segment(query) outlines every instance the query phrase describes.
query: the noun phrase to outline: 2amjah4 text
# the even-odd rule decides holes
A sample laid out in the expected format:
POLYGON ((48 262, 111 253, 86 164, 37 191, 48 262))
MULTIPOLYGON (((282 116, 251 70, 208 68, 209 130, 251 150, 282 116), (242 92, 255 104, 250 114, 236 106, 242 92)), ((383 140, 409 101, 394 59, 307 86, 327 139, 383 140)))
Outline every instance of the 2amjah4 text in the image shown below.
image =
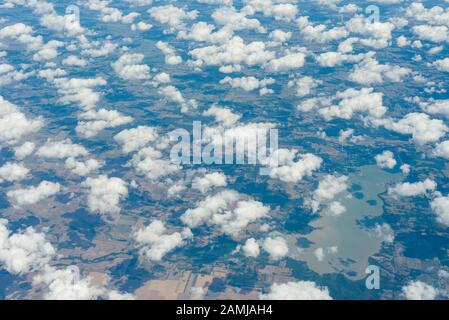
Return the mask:
POLYGON ((271 305, 247 304, 232 304, 226 305, 222 304, 219 308, 215 307, 207 306, 190 306, 183 304, 182 306, 178 306, 176 312, 177 315, 195 315, 202 316, 205 318, 212 314, 225 315, 238 315, 242 316, 259 315, 271 315, 273 312, 271 305))

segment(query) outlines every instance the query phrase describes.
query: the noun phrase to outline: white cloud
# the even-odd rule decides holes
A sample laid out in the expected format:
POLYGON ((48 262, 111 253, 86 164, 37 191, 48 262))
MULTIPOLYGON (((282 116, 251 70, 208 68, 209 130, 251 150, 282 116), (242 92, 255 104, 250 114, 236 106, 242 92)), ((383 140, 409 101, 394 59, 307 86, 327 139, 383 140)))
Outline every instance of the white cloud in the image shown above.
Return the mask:
POLYGON ((0 265, 9 272, 13 274, 22 274, 39 270, 50 261, 56 252, 52 245, 45 238, 45 234, 36 232, 34 228, 30 227, 23 231, 15 233, 12 233, 8 228, 8 221, 4 219, 0 219, 0 265))
POLYGON ((221 107, 217 105, 214 105, 204 112, 203 113, 204 116, 213 116, 217 122, 221 124, 226 127, 230 127, 240 120, 241 116, 232 112, 229 108, 227 108, 221 107))
POLYGON ((124 130, 113 137, 115 141, 122 145, 122 151, 125 153, 130 153, 138 150, 146 145, 150 142, 155 141, 158 137, 157 131, 154 127, 140 126, 135 128, 124 130))
POLYGON ((449 160, 449 140, 446 140, 436 145, 434 152, 434 154, 435 156, 444 158, 448 160, 449 160))
POLYGON ((121 199, 125 198, 128 194, 127 186, 126 182, 119 178, 114 177, 110 178, 105 175, 101 175, 96 178, 87 178, 84 184, 91 189, 88 198, 88 205, 91 212, 98 212, 103 215, 109 215, 113 217, 120 213, 121 209, 119 205, 121 199))
POLYGON ((449 226, 449 196, 447 197, 440 196, 431 201, 431 206, 432 210, 436 213, 437 217, 437 221, 445 226, 449 226))
POLYGON ((158 220, 154 220, 151 224, 144 228, 139 229, 133 236, 136 242, 141 246, 141 253, 147 258, 152 261, 161 261, 164 256, 171 251, 178 247, 184 245, 183 236, 180 232, 176 232, 169 234, 164 224, 158 220))
POLYGON ((181 112, 184 113, 188 112, 191 109, 196 109, 197 107, 197 103, 194 99, 186 100, 183 95, 176 87, 172 86, 167 86, 160 89, 159 92, 164 98, 181 106, 181 112))
POLYGON ((136 170, 140 174, 144 174, 148 179, 153 180, 157 180, 162 177, 178 172, 182 168, 178 165, 173 163, 169 160, 163 158, 162 152, 151 147, 147 147, 142 149, 137 153, 133 157, 130 163, 136 170))
POLYGON ((87 66, 88 62, 85 60, 73 55, 70 55, 62 61, 62 64, 66 66, 74 66, 83 68, 83 67, 87 66))
POLYGON ((306 76, 294 81, 290 81, 288 84, 289 87, 296 86, 297 89, 296 94, 297 96, 302 97, 312 94, 314 91, 322 82, 321 80, 318 80, 308 76, 306 76))
POLYGON ((249 238, 251 239, 247 239, 243 247, 242 248, 243 252, 246 257, 258 257, 260 253, 260 247, 258 243, 254 238, 249 238))
POLYGON ((28 156, 32 154, 35 148, 35 144, 32 142, 26 142, 21 145, 17 147, 14 148, 14 152, 15 156, 18 160, 22 160, 26 158, 28 156))
POLYGON ((28 73, 23 70, 17 71, 13 65, 2 63, 4 64, 0 64, 0 84, 1 86, 5 86, 16 82, 20 82, 30 77, 33 73, 31 72, 28 73))
POLYGON ((255 0, 244 0, 245 4, 247 5, 246 9, 250 12, 262 12, 265 16, 269 17, 273 17, 277 20, 287 21, 288 22, 294 20, 298 13, 298 9, 296 4, 297 0, 267 0, 263 1, 255 0))
POLYGON ((368 21, 365 16, 357 15, 345 24, 348 31, 368 37, 369 38, 361 39, 360 41, 363 45, 376 48, 377 49, 384 48, 388 46, 390 41, 392 38, 392 32, 395 28, 394 24, 390 22, 374 22, 368 21))
POLYGON ((237 236, 251 224, 267 216, 270 209, 259 202, 251 199, 245 200, 243 195, 231 190, 226 190, 209 197, 198 203, 196 208, 187 210, 181 217, 182 222, 192 228, 198 227, 206 223, 210 225, 215 225, 219 227, 222 232, 233 237, 237 236))
POLYGON ((185 28, 185 20, 193 20, 197 18, 198 13, 199 12, 195 10, 191 11, 187 11, 181 8, 169 4, 169 5, 154 7, 148 10, 148 12, 152 18, 156 20, 162 24, 168 24, 170 32, 183 29, 185 28))
POLYGON ((312 154, 305 154, 303 155, 299 154, 297 150, 279 149, 270 156, 277 159, 279 165, 275 167, 269 167, 269 176, 274 179, 278 179, 284 182, 290 183, 296 183, 301 181, 304 177, 312 175, 314 171, 318 170, 321 166, 323 160, 319 157, 312 154))
POLYGON ((428 193, 428 192, 432 192, 436 189, 437 185, 434 181, 430 179, 426 179, 426 180, 422 182, 410 183, 408 182, 404 183, 400 183, 388 189, 388 194, 395 196, 409 197, 424 195, 428 193))
POLYGON ((149 79, 150 75, 149 76, 150 67, 142 63, 144 56, 143 54, 135 53, 136 54, 128 53, 124 53, 118 60, 112 64, 113 70, 117 73, 119 77, 125 80, 142 80, 149 79))
POLYGON ((29 119, 21 112, 17 106, 7 101, 0 95, 0 145, 4 143, 9 144, 14 144, 18 142, 25 136, 34 133, 40 129, 43 124, 41 118, 33 119, 29 119))
POLYGON ((271 237, 266 237, 263 243, 263 248, 269 255, 271 260, 279 260, 283 258, 287 255, 289 251, 287 243, 284 238, 283 238, 279 236, 273 238, 271 237))
POLYGON ((47 292, 45 292, 44 297, 47 300, 95 300, 105 293, 104 288, 99 288, 92 284, 92 279, 89 277, 78 279, 74 274, 73 270, 69 268, 63 269, 57 269, 48 266, 42 274, 36 275, 33 279, 33 285, 39 285, 44 284, 47 288, 47 292))
POLYGON ((260 298, 266 300, 332 300, 327 287, 321 287, 317 286, 315 282, 307 281, 298 281, 296 282, 290 282, 283 284, 279 284, 275 283, 270 287, 270 292, 266 294, 262 294, 260 298))
POLYGON ((375 156, 375 158, 377 166, 378 166, 383 169, 387 168, 388 169, 392 169, 396 166, 397 162, 394 157, 394 154, 390 151, 384 151, 383 153, 375 156))
POLYGON ((60 101, 65 104, 72 104, 76 103, 82 108, 88 110, 94 108, 100 99, 100 94, 94 91, 93 88, 106 85, 106 81, 100 77, 95 78, 85 78, 87 79, 74 78, 70 79, 66 78, 58 78, 54 80, 54 84, 58 90, 58 92, 61 96, 60 101))
POLYGON ((80 176, 86 176, 93 171, 95 171, 102 167, 104 163, 94 159, 89 159, 85 161, 77 161, 76 159, 72 158, 68 158, 65 163, 66 168, 70 169, 72 172, 80 176))
POLYGON ((355 66, 351 74, 349 75, 349 79, 363 85, 382 84, 386 80, 394 82, 400 82, 403 78, 411 73, 411 69, 393 65, 387 64, 381 65, 378 61, 373 58, 367 58, 359 64, 355 66))
POLYGON ((68 139, 60 141, 55 141, 49 140, 41 147, 37 150, 36 155, 40 157, 47 158, 63 159, 71 157, 76 158, 74 157, 84 156, 88 155, 88 151, 82 146, 78 144, 74 144, 68 139))
POLYGON ((299 52, 295 53, 289 53, 282 57, 275 59, 270 60, 266 65, 266 69, 271 72, 284 72, 303 67, 305 63, 306 54, 299 52))
POLYGON ((269 33, 269 39, 273 40, 273 41, 282 43, 286 42, 291 38, 292 34, 292 32, 286 32, 282 30, 278 29, 276 29, 269 33))
POLYGON ((18 206, 32 205, 40 201, 48 198, 54 195, 59 192, 61 188, 60 184, 47 181, 42 181, 39 185, 35 187, 31 187, 24 189, 19 189, 7 192, 7 196, 15 201, 18 206))
POLYGON ((421 113, 409 113, 403 118, 396 122, 391 119, 382 120, 380 123, 384 125, 388 129, 403 134, 411 134, 413 141, 420 145, 436 142, 444 136, 449 129, 444 123, 444 122, 438 119, 431 119, 427 114, 421 113))
POLYGON ((449 58, 445 58, 445 59, 435 61, 433 64, 433 65, 437 67, 438 70, 446 72, 449 72, 449 58))
POLYGON ((275 83, 275 80, 271 78, 267 78, 260 80, 256 78, 251 76, 252 77, 246 77, 236 78, 226 77, 220 81, 220 84, 229 84, 233 88, 240 88, 246 91, 250 91, 260 89, 261 96, 264 91, 268 90, 273 91, 267 88, 267 86, 275 83))
POLYGON ((404 295, 407 300, 434 300, 438 294, 438 290, 431 286, 421 281, 412 281, 402 288, 402 291, 404 295))
POLYGON ((202 177, 195 177, 193 181, 192 182, 192 188, 198 190, 202 193, 206 193, 211 189, 214 187, 225 187, 227 186, 226 177, 223 173, 215 172, 206 174, 202 177))
POLYGON ((238 31, 247 29, 251 30, 255 30, 258 32, 265 33, 266 31, 257 19, 251 19, 247 18, 247 12, 244 10, 238 11, 233 7, 224 6, 219 8, 213 12, 212 17, 217 25, 224 26, 227 30, 234 31, 238 31))
POLYGON ((9 162, 0 167, 0 183, 4 181, 8 181, 10 182, 19 181, 25 179, 28 175, 30 171, 20 163, 11 163, 9 162))
MULTIPOLYGON (((194 64, 199 67, 204 65, 209 66, 236 65, 245 64, 249 66, 262 65, 275 58, 275 53, 271 51, 267 51, 264 42, 256 41, 246 44, 242 38, 235 36, 225 43, 219 46, 214 45, 201 48, 197 48, 190 51, 190 55, 195 59, 194 64)), ((299 54, 294 56, 295 60, 289 61, 289 58, 285 58, 273 63, 272 68, 287 68, 293 63, 302 65, 304 56, 299 54)))
POLYGON ((127 124, 132 122, 134 120, 131 116, 126 116, 115 110, 108 110, 103 108, 98 110, 90 110, 86 111, 79 115, 79 119, 84 120, 79 122, 76 128, 76 132, 83 137, 88 138, 94 137, 101 131, 107 128, 113 128, 127 124))
MULTIPOLYGON (((347 190, 348 184, 348 176, 343 176, 327 175, 320 180, 318 187, 313 193, 312 198, 309 202, 313 212, 317 212, 323 204, 329 203, 338 195, 347 190)), ((332 203, 333 208, 332 212, 338 212, 342 211, 341 204, 337 202, 332 203)))
POLYGON ((155 46, 162 51, 165 56, 165 63, 169 65, 176 65, 182 63, 182 58, 178 55, 176 53, 175 49, 166 43, 162 41, 158 41, 155 46))

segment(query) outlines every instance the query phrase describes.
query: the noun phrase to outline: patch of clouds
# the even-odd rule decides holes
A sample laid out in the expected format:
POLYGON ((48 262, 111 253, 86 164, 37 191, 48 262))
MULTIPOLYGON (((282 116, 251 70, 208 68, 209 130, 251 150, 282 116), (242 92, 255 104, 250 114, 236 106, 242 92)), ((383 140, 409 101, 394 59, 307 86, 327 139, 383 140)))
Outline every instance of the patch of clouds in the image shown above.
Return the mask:
POLYGON ((33 186, 23 189, 18 189, 7 192, 7 197, 13 200, 15 205, 19 207, 35 204, 56 194, 61 190, 61 186, 59 183, 55 183, 47 181, 43 181, 37 186, 33 186))
POLYGON ((381 154, 375 156, 375 158, 377 166, 383 169, 392 169, 397 165, 397 161, 395 160, 393 152, 386 150, 388 151, 385 151, 381 154))
POLYGON ((296 282, 290 282, 282 284, 275 283, 270 287, 270 291, 266 294, 261 294, 260 297, 263 300, 332 300, 327 287, 319 287, 315 282, 309 281, 298 281, 296 282))

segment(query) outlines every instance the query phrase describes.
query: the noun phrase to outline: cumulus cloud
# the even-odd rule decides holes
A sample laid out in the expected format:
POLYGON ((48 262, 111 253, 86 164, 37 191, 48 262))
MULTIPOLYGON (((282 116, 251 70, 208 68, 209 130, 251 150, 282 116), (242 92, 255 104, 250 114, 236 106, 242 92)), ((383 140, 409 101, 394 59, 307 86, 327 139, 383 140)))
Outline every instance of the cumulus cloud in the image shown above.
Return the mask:
POLYGON ((169 234, 163 222, 156 220, 151 223, 151 224, 144 228, 139 229, 134 235, 135 240, 141 248, 140 251, 145 257, 152 261, 161 261, 165 255, 176 248, 184 245, 185 234, 189 237, 190 233, 188 229, 185 233, 176 232, 169 234))
POLYGON ((404 295, 407 300, 434 300, 438 294, 438 290, 430 285, 427 284, 421 281, 412 281, 407 284, 407 285, 402 287, 402 291, 404 295))
POLYGON ((157 48, 162 51, 165 56, 165 63, 169 65, 176 65, 182 63, 182 58, 178 55, 176 53, 175 49, 167 43, 162 41, 157 41, 156 46, 157 48))
POLYGON ((449 130, 442 120, 436 119, 431 119, 427 114, 421 113, 409 113, 397 122, 391 119, 385 119, 379 122, 379 123, 384 125, 387 129, 403 134, 408 134, 412 135, 412 140, 419 145, 436 142, 442 138, 447 132, 449 130))
POLYGON ((258 243, 255 238, 249 238, 251 239, 247 239, 243 247, 242 248, 243 252, 246 257, 258 257, 260 253, 260 247, 258 243))
POLYGON ((291 183, 296 183, 301 181, 304 177, 312 175, 314 171, 318 170, 321 166, 323 160, 319 157, 312 154, 307 154, 301 155, 297 150, 279 149, 270 156, 275 159, 279 166, 269 167, 269 176, 274 179, 278 179, 284 182, 291 183))
POLYGON ((29 119, 21 112, 17 106, 7 101, 0 95, 0 145, 4 143, 9 144, 15 144, 28 135, 34 133, 40 129, 43 124, 41 118, 33 119, 29 119))
POLYGON ((119 178, 113 177, 110 178, 105 175, 101 175, 96 178, 87 178, 84 184, 91 189, 88 198, 88 206, 91 212, 98 212, 103 215, 107 215, 112 217, 116 217, 120 213, 121 209, 119 205, 121 199, 125 198, 128 194, 128 191, 126 182, 119 178))
POLYGON ((78 161, 74 158, 68 158, 65 163, 66 168, 70 169, 72 172, 80 176, 86 176, 92 172, 97 170, 101 167, 102 167, 104 163, 99 161, 95 159, 89 159, 85 161, 78 161))
POLYGON ((0 183, 6 181, 10 182, 19 181, 24 179, 28 176, 29 172, 29 171, 23 164, 19 163, 11 163, 9 162, 0 167, 0 183))
POLYGON ((140 126, 135 128, 124 130, 114 136, 114 140, 118 143, 122 145, 122 151, 125 153, 130 153, 138 150, 146 145, 150 142, 155 141, 158 137, 156 128, 144 126, 140 126))
POLYGON ((144 54, 134 53, 135 54, 129 53, 124 53, 116 62, 112 63, 112 67, 119 77, 125 80, 142 80, 149 79, 150 75, 149 76, 150 67, 142 63, 144 58, 144 54))
POLYGON ((433 211, 434 211, 437 216, 437 221, 445 226, 449 226, 449 197, 440 196, 431 201, 431 207, 433 211))
POLYGON ((392 169, 396 166, 397 162, 394 157, 394 154, 390 151, 384 151, 383 153, 375 156, 375 158, 377 166, 378 166, 383 169, 392 169))
POLYGON ((429 192, 433 192, 437 186, 436 182, 430 179, 426 179, 426 180, 422 182, 411 183, 407 182, 405 183, 400 183, 388 189, 388 194, 392 195, 396 197, 411 197, 425 195, 429 192))
POLYGON ((252 91, 260 88, 260 94, 262 95, 274 92, 266 87, 269 85, 275 83, 275 80, 271 78, 267 78, 260 80, 256 78, 251 76, 252 77, 246 77, 236 78, 226 77, 220 81, 220 84, 229 84, 233 88, 240 88, 246 91, 252 91))
POLYGON ((202 193, 206 193, 211 189, 214 187, 225 187, 227 186, 226 177, 223 173, 215 172, 206 174, 202 177, 195 177, 193 181, 192 182, 192 188, 198 190, 202 193))
MULTIPOLYGON (((264 42, 256 41, 246 44, 242 38, 237 36, 234 36, 228 41, 221 45, 215 45, 194 49, 189 52, 194 59, 194 65, 200 67, 204 65, 209 66, 236 65, 245 64, 249 66, 262 65, 275 58, 275 53, 271 51, 266 50, 266 46, 264 42)), ((286 58, 273 63, 271 67, 280 69, 289 67, 292 63, 296 65, 302 65, 304 56, 299 53, 291 62, 286 58)))
POLYGON ((198 203, 195 209, 189 209, 181 216, 181 220, 188 226, 192 228, 198 227, 206 223, 213 226, 218 226, 223 233, 234 237, 236 237, 251 224, 263 218, 267 217, 270 209, 259 202, 251 199, 245 200, 247 197, 232 190, 226 190, 209 197, 198 203))
POLYGON ((52 245, 45 238, 45 234, 43 233, 36 232, 33 227, 28 227, 26 230, 13 233, 8 229, 8 221, 4 219, 0 219, 0 265, 9 272, 13 274, 22 274, 39 270, 45 266, 49 262, 56 252, 52 245))
POLYGON ((81 120, 78 124, 76 128, 77 133, 83 137, 88 138, 94 137, 101 131, 107 128, 113 128, 127 124, 132 122, 134 120, 131 116, 126 116, 115 110, 100 109, 98 110, 89 110, 79 115, 79 119, 81 120))
POLYGON ((288 86, 291 87, 296 86, 296 95, 300 97, 303 97, 312 94, 313 92, 322 82, 321 80, 317 80, 311 77, 306 76, 297 80, 288 82, 288 86))
POLYGON ((168 31, 172 32, 186 28, 185 22, 188 20, 195 20, 199 12, 195 10, 191 11, 188 11, 170 4, 168 5, 153 7, 147 11, 152 18, 156 20, 162 24, 167 24, 169 28, 168 31))
POLYGON ((433 64, 438 70, 446 72, 449 72, 449 58, 445 58, 445 59, 438 60, 433 63, 433 64))
POLYGON ((27 72, 23 70, 18 71, 15 67, 9 64, 2 63, 1 65, 0 63, 0 84, 1 86, 5 86, 13 83, 22 81, 30 77, 34 73, 30 72, 27 73, 27 72))
POLYGON ((32 205, 50 197, 54 195, 59 192, 61 188, 60 184, 47 181, 42 181, 39 185, 35 187, 31 187, 23 189, 19 189, 7 192, 7 196, 14 201, 17 206, 32 205))
POLYGON ((383 104, 383 94, 375 92, 372 88, 364 88, 360 90, 352 89, 348 89, 342 92, 338 92, 335 98, 339 101, 337 105, 333 105, 319 109, 318 112, 328 121, 334 118, 340 118, 348 120, 352 118, 357 113, 361 113, 373 118, 381 118, 386 113, 387 109, 383 104))
POLYGON ((227 108, 221 107, 217 105, 213 105, 207 110, 203 112, 204 117, 205 116, 213 116, 217 122, 226 127, 230 127, 232 126, 240 120, 241 116, 232 112, 229 108, 227 108))
POLYGON ((142 149, 137 153, 133 157, 130 163, 136 170, 139 174, 143 174, 148 178, 152 180, 157 180, 162 177, 178 172, 181 168, 179 165, 175 164, 170 161, 163 158, 162 152, 152 147, 147 147, 142 149))
POLYGON ((341 214, 342 208, 345 211, 344 207, 338 202, 331 202, 336 196, 347 190, 348 184, 348 176, 343 176, 327 175, 320 180, 318 187, 314 192, 311 199, 308 202, 314 212, 317 212, 322 204, 330 204, 331 212, 335 214, 336 212, 341 214))
POLYGON ((58 78, 54 79, 54 83, 58 91, 61 96, 60 101, 65 104, 78 104, 82 108, 88 110, 94 108, 100 99, 100 94, 93 89, 99 86, 103 86, 107 83, 103 78, 99 77, 95 78, 88 78, 84 79, 78 78, 58 78))
POLYGON ((403 78, 411 73, 411 69, 389 64, 379 64, 379 62, 373 58, 369 58, 362 61, 362 62, 355 66, 352 72, 349 76, 349 79, 363 85, 381 84, 386 80, 394 82, 400 82, 403 78))
POLYGON ((33 153, 35 148, 35 144, 32 142, 26 142, 21 145, 14 148, 14 154, 16 158, 16 159, 21 160, 25 159, 25 158, 33 153))
POLYGON ((72 55, 71 55, 66 58, 62 60, 62 64, 66 66, 73 66, 83 68, 83 67, 87 66, 88 62, 85 60, 76 56, 72 55))
POLYGON ((449 160, 449 141, 447 140, 436 145, 435 149, 434 150, 434 154, 435 156, 444 158, 448 160, 449 160))
POLYGON ((186 100, 183 95, 176 87, 172 86, 167 86, 160 89, 159 92, 164 98, 181 106, 181 112, 185 113, 192 109, 196 109, 197 107, 197 103, 194 99, 186 100))
POLYGON ((270 292, 266 294, 262 294, 259 298, 266 300, 332 300, 327 287, 319 287, 315 282, 309 281, 299 281, 295 282, 289 282, 284 284, 280 284, 274 283, 270 288, 270 292))
POLYGON ((33 285, 46 285, 47 290, 44 294, 44 299, 49 300, 93 300, 98 299, 101 295, 105 293, 103 288, 98 287, 92 284, 92 280, 90 277, 82 278, 78 278, 74 275, 74 271, 70 268, 58 269, 48 266, 43 273, 36 275, 33 279, 33 285))
POLYGON ((36 155, 40 157, 46 158, 63 159, 71 157, 75 158, 80 156, 84 156, 88 155, 88 151, 82 146, 78 144, 73 144, 70 139, 59 141, 55 141, 49 140, 41 147, 37 150, 36 155))
POLYGON ((289 251, 287 243, 283 237, 279 236, 275 237, 268 237, 264 239, 262 248, 269 254, 271 260, 279 260, 283 258, 287 255, 289 251))

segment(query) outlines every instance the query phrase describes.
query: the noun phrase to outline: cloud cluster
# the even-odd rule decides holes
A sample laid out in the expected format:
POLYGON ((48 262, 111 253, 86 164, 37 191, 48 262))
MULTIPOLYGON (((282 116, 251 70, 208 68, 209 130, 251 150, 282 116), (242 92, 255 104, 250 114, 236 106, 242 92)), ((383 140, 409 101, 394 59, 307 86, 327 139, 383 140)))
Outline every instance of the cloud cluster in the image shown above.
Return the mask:
POLYGON ((378 166, 383 169, 392 169, 396 166, 397 162, 394 157, 394 156, 393 152, 386 150, 388 151, 385 151, 381 154, 375 156, 375 158, 377 166, 378 166))
POLYGON ((45 238, 45 234, 37 232, 32 226, 23 231, 15 233, 12 233, 8 228, 8 221, 4 219, 0 219, 0 265, 12 274, 22 274, 34 271, 39 270, 50 261, 56 252, 53 246, 45 238))
POLYGON ((59 183, 55 183, 47 181, 42 181, 39 185, 34 187, 32 186, 27 188, 10 191, 7 192, 7 196, 14 201, 15 204, 20 207, 35 204, 56 194, 60 191, 61 187, 59 183))
POLYGON ((1 95, 0 97, 0 145, 5 144, 13 145, 18 143, 26 136, 36 132, 42 127, 43 123, 40 118, 35 119, 31 119, 27 118, 25 114, 21 112, 17 106, 4 99, 1 95))
POLYGON ((301 181, 304 177, 311 176, 313 172, 319 169, 323 161, 321 158, 312 154, 305 154, 301 155, 297 150, 277 149, 270 157, 274 158, 279 166, 269 167, 269 176, 274 179, 278 179, 284 182, 291 183, 296 183, 301 181))
POLYGON ((438 290, 431 286, 421 281, 412 281, 402 288, 402 292, 407 300, 433 300, 437 297, 438 293, 438 290))
POLYGON ((119 205, 121 199, 125 198, 128 194, 128 191, 126 182, 119 178, 113 177, 110 178, 106 175, 101 175, 96 178, 86 178, 85 185, 90 188, 90 192, 88 196, 88 204, 90 211, 95 212, 112 217, 116 217, 120 213, 121 209, 119 205))
POLYGON ((421 182, 411 183, 407 182, 398 184, 393 187, 388 188, 388 194, 392 195, 395 197, 411 197, 425 195, 429 192, 434 192, 437 186, 436 182, 430 179, 426 179, 425 181, 421 182))
POLYGON ((264 300, 332 300, 332 297, 330 296, 328 288, 324 287, 319 287, 315 282, 309 281, 299 281, 295 282, 290 282, 282 284, 274 283, 270 288, 270 292, 266 294, 263 294, 259 297, 264 300))
POLYGON ((236 237, 251 224, 268 216, 270 209, 259 202, 251 199, 243 200, 247 197, 232 190, 225 190, 214 195, 205 197, 206 199, 198 203, 196 208, 187 210, 181 217, 181 221, 191 228, 195 228, 205 224, 219 227, 221 232, 231 236, 236 237))
POLYGON ((151 223, 151 224, 144 228, 139 229, 133 236, 135 240, 141 248, 140 251, 146 258, 152 261, 161 261, 165 255, 176 248, 184 245, 184 240, 191 237, 191 233, 189 229, 187 229, 182 232, 176 232, 169 234, 163 222, 156 220, 151 223))

